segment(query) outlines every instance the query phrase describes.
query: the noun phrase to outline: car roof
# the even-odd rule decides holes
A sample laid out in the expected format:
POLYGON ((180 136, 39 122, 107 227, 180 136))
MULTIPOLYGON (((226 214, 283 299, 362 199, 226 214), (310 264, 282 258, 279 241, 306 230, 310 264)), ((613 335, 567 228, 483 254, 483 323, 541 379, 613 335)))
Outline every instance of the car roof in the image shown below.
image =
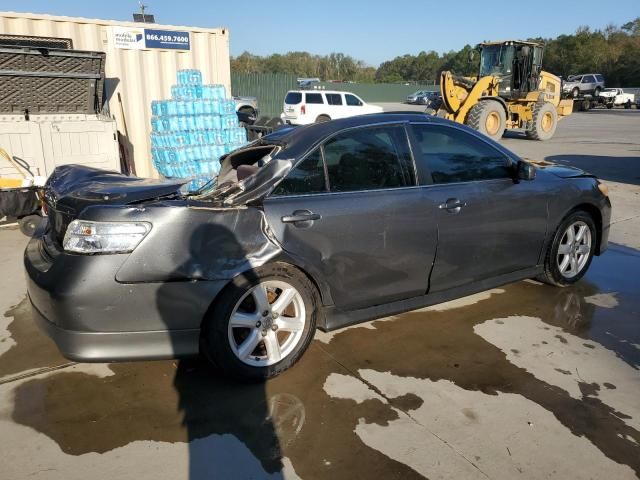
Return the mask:
MULTIPOLYGON (((298 126, 286 126, 270 135, 263 137, 263 141, 286 144, 286 157, 296 158, 327 137, 342 130, 353 128, 392 123, 413 122, 426 122, 434 124, 442 124, 469 131, 477 136, 477 132, 463 125, 432 115, 421 112, 392 112, 368 114, 336 119, 331 121, 298 126)), ((497 144, 500 150, 506 151, 514 157, 514 153, 497 144)))
POLYGON ((286 93, 322 93, 339 94, 343 93, 346 94, 357 95, 354 93, 349 91, 329 90, 290 90, 286 93))

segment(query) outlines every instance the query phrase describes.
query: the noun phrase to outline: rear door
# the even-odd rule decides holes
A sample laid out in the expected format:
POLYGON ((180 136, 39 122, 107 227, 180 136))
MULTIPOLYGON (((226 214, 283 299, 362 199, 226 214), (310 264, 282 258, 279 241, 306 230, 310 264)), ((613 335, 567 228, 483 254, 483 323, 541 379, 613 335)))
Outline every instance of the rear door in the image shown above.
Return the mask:
POLYGON ((315 122, 320 115, 327 115, 327 107, 325 104, 323 94, 318 92, 305 92, 305 103, 306 115, 308 118, 309 122, 315 122))
POLYGON ((510 166, 511 160, 501 151, 477 134, 452 126, 414 123, 413 128, 417 163, 422 177, 430 184, 425 190, 425 195, 437 205, 438 247, 436 259, 430 279, 430 292, 440 291, 535 266, 538 261, 546 233, 547 217, 546 192, 540 190, 535 181, 514 182, 510 166))
POLYGON ((406 128, 401 124, 386 124, 380 126, 350 129, 331 137, 301 160, 285 179, 263 203, 270 227, 286 252, 308 271, 327 284, 335 306, 342 310, 356 309, 421 295, 426 292, 428 275, 434 258, 436 243, 435 204, 423 196, 422 189, 416 185, 415 169, 408 146, 406 128))

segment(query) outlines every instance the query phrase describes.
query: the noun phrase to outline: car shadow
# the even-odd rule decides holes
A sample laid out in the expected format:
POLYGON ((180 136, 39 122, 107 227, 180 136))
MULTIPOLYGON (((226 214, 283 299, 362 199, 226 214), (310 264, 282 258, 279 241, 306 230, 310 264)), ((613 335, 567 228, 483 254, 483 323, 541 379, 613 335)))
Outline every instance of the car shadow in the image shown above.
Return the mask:
POLYGON ((547 156, 546 160, 553 162, 570 166, 577 167, 597 176, 599 179, 636 185, 640 185, 640 156, 630 157, 589 155, 562 154, 558 155, 547 156))
MULTIPOLYGON (((187 435, 189 456, 189 480, 198 480, 216 478, 262 478, 269 474, 278 479, 283 467, 279 442, 270 413, 270 406, 265 391, 265 383, 246 384, 224 377, 201 356, 178 359, 173 384, 178 396, 178 406, 187 435)), ((215 255, 228 251, 245 252, 234 233, 219 225, 203 224, 194 230, 189 241, 189 257, 175 272, 190 271, 202 256, 202 251, 215 255)), ((176 301, 169 284, 164 284, 157 291, 157 307, 159 312, 176 311, 167 307, 167 303, 176 301)), ((174 330, 169 330, 174 351, 179 349, 179 334, 174 330)), ((167 325, 175 325, 175 318, 162 318, 167 325)))

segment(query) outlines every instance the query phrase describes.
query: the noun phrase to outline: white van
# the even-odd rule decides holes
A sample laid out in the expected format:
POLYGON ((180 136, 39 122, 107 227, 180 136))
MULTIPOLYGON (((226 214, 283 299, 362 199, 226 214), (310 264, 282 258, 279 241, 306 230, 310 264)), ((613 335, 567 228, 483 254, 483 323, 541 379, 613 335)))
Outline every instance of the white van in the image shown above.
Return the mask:
POLYGON ((307 91, 289 91, 285 98, 283 112, 280 117, 285 124, 302 125, 365 114, 378 113, 383 111, 382 107, 366 104, 363 100, 353 93, 340 91, 324 91, 311 90, 307 91))

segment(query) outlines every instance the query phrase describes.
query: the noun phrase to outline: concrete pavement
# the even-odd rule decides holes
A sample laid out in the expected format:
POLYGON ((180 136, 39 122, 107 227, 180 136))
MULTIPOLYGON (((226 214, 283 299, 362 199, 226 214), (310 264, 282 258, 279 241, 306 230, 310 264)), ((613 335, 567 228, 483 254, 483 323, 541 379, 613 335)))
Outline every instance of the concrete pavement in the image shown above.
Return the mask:
POLYGON ((283 375, 263 385, 240 385, 227 382, 198 360, 81 365, 66 361, 34 326, 26 303, 21 257, 26 240, 17 230, 0 228, 0 311, 7 312, 0 322, 0 479, 95 479, 326 478, 448 478, 452 479, 499 478, 636 478, 640 472, 640 317, 639 186, 640 117, 615 113, 597 118, 598 113, 577 114, 561 122, 557 137, 547 144, 506 137, 504 143, 522 155, 578 163, 587 155, 610 186, 614 212, 610 251, 595 259, 586 277, 572 288, 558 289, 527 280, 452 302, 326 334, 319 333, 300 363, 283 375))

